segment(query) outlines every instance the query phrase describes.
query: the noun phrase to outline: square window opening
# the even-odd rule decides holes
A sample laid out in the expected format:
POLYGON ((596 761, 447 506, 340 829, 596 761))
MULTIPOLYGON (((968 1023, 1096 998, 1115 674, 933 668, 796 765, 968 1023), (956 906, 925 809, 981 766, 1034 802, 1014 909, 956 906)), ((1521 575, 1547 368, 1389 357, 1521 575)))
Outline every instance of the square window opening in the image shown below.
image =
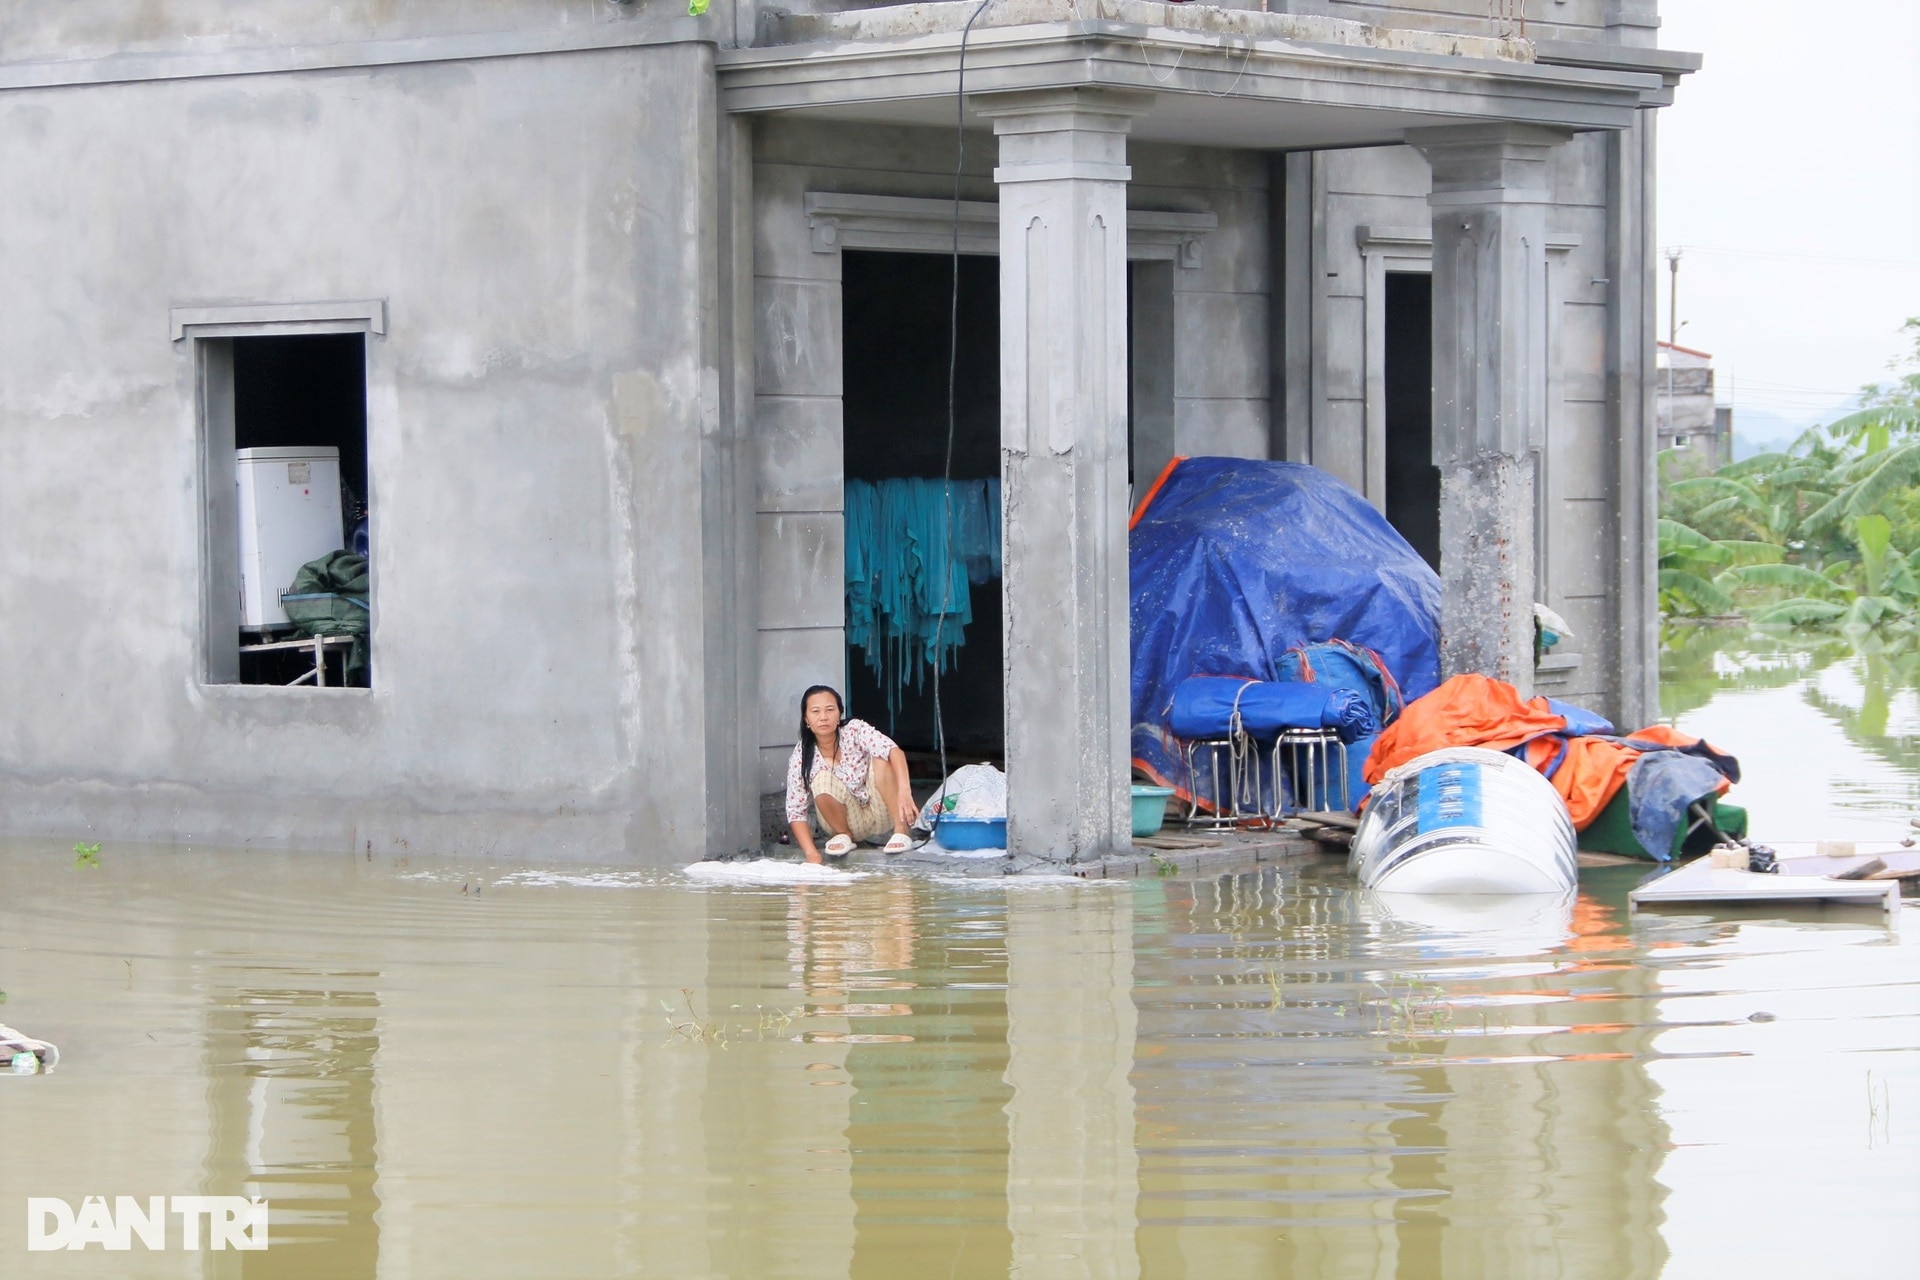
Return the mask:
POLYGON ((281 334, 202 339, 199 344, 206 494, 207 683, 364 688, 371 681, 370 490, 368 479, 365 338, 361 332, 281 334))

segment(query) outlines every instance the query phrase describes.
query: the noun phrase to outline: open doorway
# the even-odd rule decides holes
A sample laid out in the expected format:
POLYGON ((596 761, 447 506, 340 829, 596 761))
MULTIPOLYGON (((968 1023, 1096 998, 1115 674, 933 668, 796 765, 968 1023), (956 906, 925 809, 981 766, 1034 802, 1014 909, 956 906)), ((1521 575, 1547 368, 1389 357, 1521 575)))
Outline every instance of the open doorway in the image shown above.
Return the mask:
POLYGON ((1129 511, 1133 510, 1175 455, 1174 332, 1174 264, 1170 261, 1135 261, 1128 264, 1129 343, 1128 348, 1128 459, 1129 511))
POLYGON ((1432 277, 1422 272, 1390 272, 1385 275, 1384 408, 1385 430, 1385 516, 1400 534, 1437 571, 1440 565, 1440 470, 1433 464, 1432 277))
MULTIPOLYGON (((844 460, 846 481, 877 486, 915 479, 938 482, 946 471, 948 382, 954 266, 949 255, 845 251, 842 261, 844 460)), ((1004 766, 1004 689, 1001 585, 998 574, 999 392, 998 259, 964 255, 960 260, 951 478, 976 498, 991 484, 993 572, 977 571, 966 585, 972 616, 940 682, 940 708, 950 765, 983 760, 1004 766)), ((933 683, 905 646, 855 644, 851 636, 847 654, 848 711, 880 727, 915 757, 915 774, 934 774, 922 754, 937 751, 933 683)), ((849 539, 863 536, 850 517, 849 539)))

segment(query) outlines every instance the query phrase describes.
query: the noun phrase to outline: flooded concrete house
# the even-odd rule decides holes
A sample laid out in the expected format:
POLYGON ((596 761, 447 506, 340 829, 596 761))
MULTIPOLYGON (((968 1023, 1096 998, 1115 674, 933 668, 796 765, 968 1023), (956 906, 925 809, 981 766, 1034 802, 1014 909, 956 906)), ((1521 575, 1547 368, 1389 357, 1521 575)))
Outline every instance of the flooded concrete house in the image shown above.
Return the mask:
MULTIPOLYGON (((1653 0, 1275 0, 1257 7, 1023 0, 866 7, 594 1, 14 0, 0 16, 0 341, 5 703, 0 802, 12 834, 666 862, 756 846, 763 795, 779 788, 804 685, 847 678, 844 488, 850 479, 942 475, 948 359, 958 368, 951 474, 1003 485, 1003 577, 978 589, 969 646, 945 691, 954 732, 1007 763, 1014 844, 1073 859, 1126 847, 1127 510, 1171 456, 1221 454, 1312 462, 1360 489, 1441 571, 1448 670, 1482 670, 1637 722, 1653 709, 1653 118, 1697 58, 1659 49, 1653 0), (332 460, 349 528, 364 511, 370 583, 369 685, 287 685, 247 624, 237 450, 298 491, 332 460), (1576 639, 1535 664, 1533 602, 1564 616, 1576 639)), ((874 690, 854 670, 854 713, 877 719, 874 690)), ((899 720, 922 714, 924 691, 904 690, 899 720)))

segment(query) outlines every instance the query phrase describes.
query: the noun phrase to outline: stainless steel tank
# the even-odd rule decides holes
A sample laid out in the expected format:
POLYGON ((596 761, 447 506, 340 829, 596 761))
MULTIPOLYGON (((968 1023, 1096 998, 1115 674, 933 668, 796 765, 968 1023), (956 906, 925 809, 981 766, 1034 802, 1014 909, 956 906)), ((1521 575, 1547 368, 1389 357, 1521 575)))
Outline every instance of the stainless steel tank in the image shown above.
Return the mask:
POLYGON ((1387 892, 1445 894, 1513 894, 1564 893, 1576 885, 1576 837, 1564 803, 1551 784, 1527 764, 1511 756, 1482 748, 1458 747, 1427 753, 1390 772, 1373 790, 1351 846, 1349 866, 1364 887, 1387 892))

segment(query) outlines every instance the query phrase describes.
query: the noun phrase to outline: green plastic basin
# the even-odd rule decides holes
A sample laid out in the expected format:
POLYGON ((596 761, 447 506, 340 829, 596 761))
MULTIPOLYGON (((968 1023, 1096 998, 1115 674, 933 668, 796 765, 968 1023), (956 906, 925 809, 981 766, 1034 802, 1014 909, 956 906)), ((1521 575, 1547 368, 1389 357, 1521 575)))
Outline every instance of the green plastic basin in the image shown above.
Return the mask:
POLYGON ((1132 833, 1135 837, 1152 835, 1160 831, 1164 822, 1168 802, 1174 793, 1172 788, 1136 784, 1131 787, 1131 819, 1132 833))

